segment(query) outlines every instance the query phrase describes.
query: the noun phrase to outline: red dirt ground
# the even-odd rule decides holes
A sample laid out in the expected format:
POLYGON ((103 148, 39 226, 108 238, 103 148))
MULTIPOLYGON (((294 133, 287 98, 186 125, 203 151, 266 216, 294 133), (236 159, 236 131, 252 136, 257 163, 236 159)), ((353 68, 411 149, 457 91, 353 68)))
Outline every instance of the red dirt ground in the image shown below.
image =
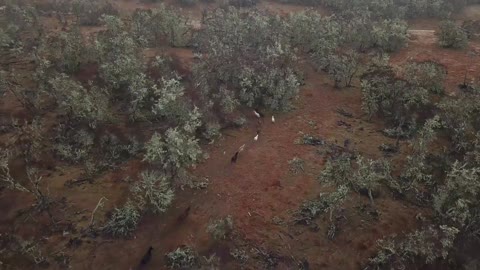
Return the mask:
MULTIPOLYGON (((18 210, 26 208, 32 203, 31 198, 20 193, 1 193, 0 204, 3 214, 0 218, 0 232, 13 232, 25 238, 43 235, 42 244, 46 246, 49 254, 64 252, 71 256, 71 269, 135 269, 149 245, 154 247, 152 261, 145 269, 165 269, 164 254, 183 244, 192 246, 203 255, 215 253, 223 260, 220 269, 239 269, 240 265, 228 253, 234 247, 241 248, 252 254, 251 248, 258 248, 282 257, 277 269, 295 269, 296 264, 304 259, 308 260, 311 269, 359 269, 376 250, 376 240, 392 234, 410 232, 421 225, 415 217, 418 213, 428 214, 422 209, 392 199, 385 191, 374 202, 380 214, 379 220, 375 221, 360 213, 355 207, 369 204, 368 198, 352 194, 344 208, 348 220, 333 242, 326 238, 328 217, 320 217, 316 233, 305 226, 293 224, 293 213, 304 201, 330 189, 319 184, 316 179, 325 163, 315 147, 294 144, 295 139, 306 133, 340 144, 346 139, 351 140, 353 148, 369 158, 381 158, 378 146, 383 143, 394 143, 379 132, 382 128, 381 124, 368 122, 362 117, 360 88, 337 90, 324 74, 316 72, 307 64, 302 62, 308 79, 300 94, 294 111, 276 116, 276 124, 271 123, 268 116, 263 122, 259 141, 253 141, 257 126, 253 113, 247 112, 249 123, 245 128, 227 130, 221 138, 204 148, 209 157, 190 172, 196 176, 208 178, 210 184, 206 190, 179 190, 173 206, 166 214, 144 216, 132 239, 119 240, 85 237, 78 247, 67 247, 68 241, 81 236, 79 230, 88 226, 91 212, 101 197, 108 198, 104 208, 96 216, 100 222, 107 211, 123 203, 128 193, 128 183, 122 180, 128 175, 135 177, 145 165, 140 160, 131 161, 114 172, 104 175, 91 184, 68 188, 64 186, 66 180, 76 179, 81 173, 80 169, 58 163, 55 171, 44 171, 52 198, 65 197, 64 224, 72 223, 76 228, 63 228, 59 234, 42 235, 48 228, 37 229, 38 222, 23 223, 16 217, 18 210), (227 216, 233 216, 235 235, 231 242, 213 242, 206 232, 208 221, 227 216), (290 172, 288 161, 296 156, 306 161, 305 173, 295 175, 290 172), (230 156, 243 144, 247 146, 235 165, 230 164, 230 156), (354 118, 347 118, 336 113, 338 107, 354 113, 354 118), (191 205, 190 215, 179 223, 178 217, 191 205), (351 124, 351 128, 336 125, 339 119, 351 124), (16 224, 13 230, 11 224, 16 224)), ((471 61, 466 52, 441 49, 435 45, 435 38, 431 31, 412 31, 412 39, 407 47, 391 57, 392 63, 400 64, 410 59, 420 60, 433 59, 449 67, 446 85, 452 94, 468 66, 472 74, 480 74, 480 60, 471 61)), ((190 51, 183 49, 172 49, 167 51, 188 69, 193 57, 190 51)), ((304 9, 263 1, 259 8, 283 13, 304 9)), ((265 269, 263 261, 251 259, 244 265, 244 269, 265 269)), ((134 2, 121 0, 119 7, 129 12, 140 5, 134 2)), ((191 9, 194 19, 201 15, 198 7, 191 9)), ((479 43, 470 45, 472 51, 480 51, 479 43)), ((394 165, 405 153, 393 157, 394 165)), ((51 263, 50 269, 62 269, 51 263)), ((403 141, 401 150, 408 144, 403 141)), ((2 103, 2 113, 7 113, 4 107, 2 103)))

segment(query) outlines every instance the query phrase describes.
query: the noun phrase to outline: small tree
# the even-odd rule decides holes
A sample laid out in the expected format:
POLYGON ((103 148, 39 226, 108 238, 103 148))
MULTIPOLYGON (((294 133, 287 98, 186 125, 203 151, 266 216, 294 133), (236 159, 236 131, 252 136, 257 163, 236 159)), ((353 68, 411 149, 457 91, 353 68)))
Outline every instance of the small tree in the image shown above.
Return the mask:
POLYGON ((139 44, 129 32, 127 27, 120 17, 103 15, 102 20, 106 29, 98 34, 95 41, 95 49, 98 56, 99 68, 100 77, 111 87, 116 90, 128 88, 134 80, 138 78, 139 74, 143 73, 144 67, 139 44))
POLYGON ((452 48, 459 49, 464 48, 468 45, 468 41, 467 34, 461 27, 456 25, 453 21, 448 20, 441 22, 439 32, 437 32, 438 40, 440 46, 447 48, 452 48))
MULTIPOLYGON (((462 228, 469 224, 480 224, 480 217, 474 213, 479 210, 480 196, 480 168, 468 168, 467 165, 456 161, 453 165, 446 178, 445 184, 440 187, 434 197, 434 208, 439 215, 447 221, 461 228, 462 228)), ((480 231, 480 226, 475 229, 480 231)))
POLYGON ((132 31, 137 40, 141 40, 144 46, 155 46, 163 41, 167 41, 171 46, 180 47, 186 46, 189 43, 192 36, 192 31, 189 20, 188 18, 182 15, 176 10, 163 4, 157 8, 152 10, 137 10, 133 15, 133 22, 132 31))
POLYGON ((232 216, 228 216, 222 219, 218 219, 212 222, 210 222, 207 228, 207 232, 211 234, 212 237, 216 240, 224 240, 228 238, 231 234, 233 230, 233 219, 230 217, 232 216))
POLYGON ((392 238, 379 240, 378 243, 380 250, 375 257, 371 258, 366 270, 395 269, 406 269, 412 262, 416 265, 423 264, 430 264, 440 258, 446 259, 453 245, 459 231, 458 229, 444 225, 438 227, 432 226, 425 229, 416 231, 405 236, 405 239, 394 239, 392 238))
POLYGON ((107 95, 100 89, 96 87, 92 87, 89 91, 86 89, 79 83, 71 79, 64 74, 61 74, 50 81, 52 88, 52 93, 56 99, 58 106, 68 115, 74 118, 87 121, 91 127, 95 128, 98 122, 102 122, 107 121, 110 117, 107 95))
POLYGON ((443 94, 444 90, 443 84, 446 76, 446 70, 444 66, 432 61, 428 61, 419 63, 415 62, 412 62, 406 65, 404 73, 404 76, 407 81, 413 85, 427 89, 430 93, 435 94, 443 94))
POLYGON ((411 145, 414 152, 413 154, 407 157, 407 164, 401 176, 405 181, 406 183, 403 189, 418 188, 418 184, 431 184, 432 175, 430 173, 430 169, 431 169, 426 160, 429 145, 436 137, 436 129, 440 128, 440 120, 438 116, 426 121, 422 129, 418 133, 418 137, 413 141, 411 145))
POLYGON ((106 224, 103 228, 104 232, 111 235, 115 237, 124 237, 129 235, 137 228, 138 222, 140 218, 140 214, 134 205, 130 201, 126 201, 128 202, 121 208, 115 208, 112 215, 106 224))
POLYGON ((199 261, 198 256, 194 250, 187 246, 182 246, 173 251, 166 254, 167 266, 171 269, 179 269, 177 270, 186 269, 193 269, 198 267, 199 261))
POLYGON ((132 191, 136 199, 137 205, 142 209, 148 208, 157 213, 161 213, 166 211, 171 204, 174 198, 174 192, 170 185, 169 179, 164 175, 156 171, 145 171, 141 173, 141 177, 140 181, 134 184, 132 188, 132 191))
POLYGON ((160 164, 166 172, 170 172, 171 176, 176 176, 179 169, 194 165, 198 160, 202 152, 198 144, 198 140, 193 136, 178 128, 172 128, 167 130, 164 137, 160 136, 157 132, 153 135, 150 141, 146 143, 146 153, 143 161, 160 164))
POLYGON ((333 213, 338 210, 346 199, 349 191, 348 187, 344 185, 340 185, 336 191, 326 194, 321 194, 320 197, 320 202, 324 205, 325 205, 324 211, 329 213, 329 218, 330 222, 333 222, 333 213))
POLYGON ((100 24, 101 20, 100 19, 103 14, 110 15, 117 15, 118 13, 110 2, 106 0, 73 0, 71 3, 73 14, 77 17, 77 22, 81 25, 86 25, 91 26, 100 24))
POLYGON ((405 21, 397 20, 385 20, 378 23, 373 26, 372 33, 375 47, 378 47, 388 52, 393 52, 398 50, 405 46, 407 39, 407 35, 408 25, 405 21))
POLYGON ((328 64, 326 68, 328 73, 335 83, 335 88, 342 87, 351 87, 352 81, 360 66, 359 55, 354 51, 349 51, 344 54, 334 54, 328 57, 328 64))
POLYGON ((95 59, 91 55, 92 51, 87 47, 85 41, 84 41, 79 27, 75 26, 67 32, 62 32, 58 35, 51 36, 42 42, 42 49, 50 62, 63 72, 70 74, 74 73, 79 70, 81 64, 86 62, 90 59, 95 59))
POLYGON ((358 169, 353 175, 354 189, 358 191, 366 190, 372 204, 373 204, 373 192, 377 191, 378 186, 385 182, 389 182, 392 177, 390 165, 387 161, 383 160, 373 160, 367 159, 367 160, 360 156, 357 159, 357 163, 358 169))

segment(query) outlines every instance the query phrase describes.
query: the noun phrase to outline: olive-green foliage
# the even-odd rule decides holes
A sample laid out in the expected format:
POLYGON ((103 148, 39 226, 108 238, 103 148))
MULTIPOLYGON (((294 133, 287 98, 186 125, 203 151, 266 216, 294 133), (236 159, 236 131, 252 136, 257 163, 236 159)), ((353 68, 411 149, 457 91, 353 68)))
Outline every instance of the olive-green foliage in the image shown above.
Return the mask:
POLYGON ((461 8, 455 1, 441 0, 407 0, 406 3, 406 16, 413 18, 416 17, 445 17, 456 8, 461 8))
POLYGON ((181 4, 185 6, 192 6, 196 4, 197 2, 197 0, 178 0, 180 3, 181 4))
POLYGON ((20 41, 16 36, 18 29, 15 25, 11 24, 3 28, 0 28, 0 48, 5 49, 15 50, 16 49, 20 49, 22 45, 20 41))
POLYGON ((177 128, 171 128, 166 131, 164 137, 157 133, 153 135, 149 142, 146 143, 146 152, 144 160, 152 163, 161 165, 164 170, 170 171, 174 176, 178 170, 184 168, 194 165, 199 159, 202 152, 196 138, 183 129, 177 128))
POLYGON ((384 160, 376 160, 366 159, 361 156, 357 157, 355 164, 352 164, 350 156, 344 154, 339 157, 329 160, 325 166, 324 170, 321 173, 319 179, 322 183, 333 184, 337 186, 346 186, 358 192, 366 191, 372 202, 373 202, 373 194, 381 184, 390 182, 392 178, 390 164, 384 160))
POLYGON ((129 201, 121 208, 115 208, 112 215, 103 228, 104 232, 115 237, 123 237, 128 236, 136 229, 139 220, 141 216, 134 204, 129 201))
POLYGON ((405 81, 397 79, 393 70, 389 67, 375 67, 373 70, 369 71, 363 76, 361 84, 362 92, 362 109, 367 113, 370 118, 377 114, 382 115, 393 122, 395 126, 400 123, 408 121, 415 117, 415 113, 422 109, 424 105, 429 104, 429 94, 426 89, 412 85, 405 81))
POLYGON ((18 182, 11 174, 10 169, 10 161, 12 158, 12 152, 7 149, 0 148, 0 185, 2 188, 5 187, 9 189, 14 190, 25 192, 29 192, 29 190, 19 183, 18 182))
POLYGON ((397 269, 407 269, 412 265, 419 265, 430 264, 440 258, 446 259, 454 244, 454 242, 459 231, 458 229, 444 225, 438 226, 431 226, 406 235, 405 238, 399 239, 390 238, 379 240, 378 243, 380 249, 376 256, 371 258, 366 270, 397 269))
POLYGON ((77 17, 77 22, 81 25, 85 25, 89 26, 98 25, 101 23, 101 19, 102 15, 117 15, 118 13, 112 4, 112 3, 106 0, 73 0, 71 3, 71 7, 73 14, 77 17))
POLYGON ((150 171, 148 170, 141 173, 140 180, 132 186, 132 192, 136 199, 136 203, 140 209, 150 210, 156 213, 161 213, 166 211, 171 204, 174 198, 174 192, 170 184, 169 178, 163 174, 157 171, 150 171))
POLYGON ((328 193, 322 193, 318 199, 308 201, 302 204, 302 205, 295 215, 295 221, 298 223, 303 223, 307 225, 313 222, 313 220, 323 213, 330 212, 330 221, 334 221, 332 219, 333 213, 339 209, 343 204, 344 201, 346 200, 349 189, 346 185, 340 185, 335 191, 328 193))
POLYGON ((435 62, 431 61, 424 62, 412 62, 407 64, 405 68, 404 77, 407 81, 413 85, 427 89, 430 93, 435 94, 443 94, 444 90, 443 84, 446 76, 446 71, 445 67, 435 62))
POLYGON ((176 10, 170 7, 167 7, 162 4, 158 8, 151 10, 136 10, 132 17, 132 32, 134 37, 144 46, 158 46, 161 42, 166 40, 171 46, 180 47, 186 46, 190 41, 192 34, 190 23, 188 18, 182 15, 176 10))
POLYGON ((357 159, 356 164, 358 168, 352 177, 353 177, 352 183, 354 184, 353 188, 358 191, 366 190, 371 201, 373 202, 373 193, 377 191, 378 187, 383 183, 389 183, 392 178, 390 164, 385 160, 377 160, 365 159, 360 156, 357 159))
POLYGON ((182 246, 171 252, 166 254, 166 261, 167 266, 171 269, 195 269, 195 267, 198 267, 199 261, 197 253, 191 248, 187 246, 182 246))
POLYGON ((459 26, 453 21, 446 20, 441 22, 439 31, 436 33, 438 38, 439 45, 446 48, 454 48, 458 49, 465 48, 468 44, 468 39, 467 34, 464 29, 459 26))
POLYGON ((56 101, 62 111, 73 118, 83 121, 86 121, 91 127, 95 128, 99 122, 107 121, 110 117, 109 114, 108 97, 102 90, 97 87, 93 87, 89 90, 85 89, 82 85, 64 74, 60 74, 55 78, 50 81, 52 94, 56 99, 56 101))
POLYGON ((227 216, 227 217, 220 219, 215 220, 210 222, 207 228, 207 232, 216 240, 224 240, 228 238, 229 238, 232 233, 233 229, 233 220, 231 216, 227 216))
POLYGON ((462 91, 458 96, 453 98, 449 97, 446 97, 437 105, 440 110, 439 115, 442 121, 443 127, 447 129, 447 133, 452 140, 455 150, 459 151, 467 149, 471 146, 471 142, 475 139, 476 134, 480 129, 480 92, 474 88, 470 91, 462 91))
POLYGON ((373 39, 373 47, 377 47, 383 49, 384 51, 391 52, 397 51, 405 46, 407 41, 407 35, 408 25, 405 21, 399 20, 390 20, 388 19, 373 25, 372 31, 373 39))
POLYGON ((319 179, 321 182, 333 184, 338 185, 354 185, 350 181, 353 173, 353 169, 351 163, 351 156, 344 154, 333 159, 328 160, 325 166, 320 175, 319 179))
POLYGON ((68 129, 64 125, 60 125, 57 129, 57 135, 54 139, 54 143, 53 148, 54 152, 60 159, 76 164, 86 161, 90 155, 94 146, 94 136, 86 130, 82 129, 73 131, 74 130, 68 129))
POLYGON ((40 25, 38 13, 34 7, 28 4, 22 3, 15 1, 6 1, 5 6, 3 4, 2 17, 5 21, 0 24, 0 48, 3 50, 9 50, 12 52, 19 53, 24 50, 25 46, 31 43, 35 44, 37 36, 42 32, 40 25), (23 35, 28 31, 29 35, 23 35))
POLYGON ((43 42, 42 48, 50 62, 57 67, 57 69, 63 72, 71 74, 79 70, 81 64, 87 62, 90 58, 91 51, 87 48, 83 39, 79 27, 74 27, 67 32, 62 32, 58 35, 53 35, 43 42))
POLYGON ((183 98, 184 92, 184 88, 180 81, 176 78, 167 79, 163 78, 157 83, 153 81, 143 73, 142 73, 132 79, 128 88, 131 100, 130 103, 130 117, 133 119, 140 119, 145 118, 149 119, 162 118, 177 124, 182 124, 186 121, 193 115, 197 114, 197 111, 189 109, 186 102, 183 98))
POLYGON ((98 34, 95 41, 95 47, 98 55, 99 69, 100 76, 111 88, 116 89, 127 88, 139 75, 144 69, 143 61, 140 52, 140 48, 137 42, 129 32, 127 27, 121 18, 113 16, 103 16, 102 21, 105 25, 105 30, 98 34))
POLYGON ((12 125, 14 132, 13 136, 11 138, 9 143, 15 147, 17 152, 24 158, 27 163, 31 161, 38 161, 44 149, 45 145, 44 127, 42 123, 41 118, 34 118, 31 122, 25 120, 23 123, 21 123, 15 119, 12 119, 12 125))
POLYGON ((230 6, 231 5, 237 7, 251 7, 257 5, 257 3, 260 1, 258 0, 226 0, 230 6))
POLYGON ((467 229, 472 229, 478 233, 480 229, 480 216, 478 215, 480 208, 480 167, 469 167, 467 164, 456 161, 452 166, 446 177, 445 182, 437 191, 437 192, 434 196, 434 208, 439 215, 447 222, 461 228, 467 227, 467 229), (475 228, 474 228, 470 225, 475 225, 475 228))
POLYGON ((408 25, 405 21, 398 19, 393 19, 389 18, 385 19, 377 19, 373 17, 369 11, 354 11, 352 12, 345 12, 340 15, 340 21, 342 24, 342 32, 345 42, 354 46, 362 50, 373 48, 377 48, 387 52, 394 52, 406 46, 408 25))
POLYGON ((306 12, 292 13, 288 20, 288 33, 292 40, 292 44, 297 47, 310 54, 316 65, 321 69, 325 68, 329 62, 329 56, 333 54, 337 48, 341 43, 343 38, 340 25, 335 19, 335 17, 322 17, 319 13, 312 11, 308 11, 306 12))
POLYGON ((446 17, 450 12, 461 9, 461 7, 465 5, 465 3, 456 3, 459 1, 439 0, 404 0, 400 1, 394 0, 386 0, 388 1, 380 0, 324 0, 321 2, 339 12, 345 11, 368 12, 372 13, 372 16, 376 18, 398 18, 407 17, 411 18, 422 17, 446 17))
POLYGON ((294 61, 295 57, 291 48, 282 34, 285 28, 285 22, 278 17, 264 15, 256 11, 244 11, 231 8, 225 10, 218 10, 208 15, 205 21, 205 29, 199 33, 198 38, 201 52, 209 55, 194 66, 194 74, 197 85, 202 91, 205 102, 210 106, 217 106, 224 112, 231 112, 239 103, 254 107, 264 106, 276 110, 284 110, 291 107, 291 102, 297 95, 299 86, 298 79, 294 71, 294 61))
POLYGON ((431 181, 432 180, 431 169, 426 159, 428 152, 430 143, 436 139, 436 130, 441 127, 439 116, 435 116, 434 118, 427 120, 422 128, 418 132, 418 136, 411 144, 413 150, 413 154, 408 156, 406 166, 401 175, 404 185, 402 189, 416 188, 420 185, 432 184, 431 181))
POLYGON ((351 86, 354 77, 358 71, 360 67, 359 56, 355 51, 349 51, 343 54, 333 54, 328 57, 328 63, 326 68, 329 75, 335 82, 335 87, 347 87, 351 86))
POLYGON ((294 157, 294 158, 288 161, 288 163, 290 166, 290 170, 293 174, 297 174, 305 171, 304 166, 305 166, 305 162, 303 159, 296 157, 294 157))

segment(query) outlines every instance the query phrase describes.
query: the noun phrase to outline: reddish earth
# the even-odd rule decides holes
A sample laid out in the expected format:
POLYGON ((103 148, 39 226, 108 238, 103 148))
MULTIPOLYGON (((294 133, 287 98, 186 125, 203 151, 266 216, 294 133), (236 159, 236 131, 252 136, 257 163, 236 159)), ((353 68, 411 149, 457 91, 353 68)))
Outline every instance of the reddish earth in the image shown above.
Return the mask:
MULTIPOLYGON (((93 183, 68 188, 64 186, 68 180, 77 179, 82 173, 80 168, 57 164, 54 171, 43 170, 52 197, 65 200, 57 212, 65 218, 59 221, 58 233, 48 233, 48 226, 38 228, 38 224, 49 224, 45 216, 25 222, 17 216, 19 210, 27 208, 32 204, 32 198, 21 193, 1 192, 0 206, 3 211, 0 220, 0 232, 14 233, 26 239, 43 236, 42 243, 50 255, 64 253, 71 257, 70 262, 72 269, 134 269, 149 246, 154 246, 152 261, 145 269, 165 269, 164 254, 181 245, 190 245, 202 255, 216 253, 222 262, 220 269, 239 269, 240 265, 228 252, 234 248, 241 248, 254 257, 253 247, 277 256, 279 264, 275 269, 295 269, 300 262, 307 259, 311 269, 360 269, 376 249, 376 240, 386 236, 411 232, 422 224, 414 217, 419 213, 428 214, 425 210, 393 199, 386 190, 375 201, 375 206, 381 215, 375 220, 358 210, 361 206, 369 206, 369 198, 351 194, 343 210, 347 220, 334 240, 327 240, 328 217, 319 217, 317 230, 293 223, 293 214, 303 202, 331 189, 322 185, 316 180, 324 164, 324 157, 318 153, 326 148, 294 144, 302 133, 310 134, 340 145, 347 139, 351 141, 351 147, 370 158, 379 158, 383 154, 377 149, 380 144, 394 142, 381 134, 382 124, 366 121, 361 110, 361 93, 358 87, 339 90, 332 87, 333 83, 322 73, 315 72, 307 63, 301 62, 307 76, 294 111, 276 116, 276 124, 271 123, 268 117, 262 122, 259 141, 253 141, 257 128, 256 118, 247 110, 248 125, 240 129, 226 130, 222 137, 203 149, 210 156, 190 172, 198 178, 208 178, 209 186, 206 190, 179 189, 173 207, 164 215, 148 215, 143 218, 133 237, 124 240, 84 237, 79 232, 88 226, 91 212, 101 197, 107 198, 104 208, 97 212, 96 219, 99 224, 107 212, 125 202, 128 192, 128 183, 123 181, 127 175, 134 177, 146 166, 139 160, 130 161, 117 170, 95 179, 93 183), (205 231, 210 220, 229 216, 233 216, 235 233, 232 241, 214 242, 205 231), (295 157, 306 160, 305 172, 296 175, 290 172, 288 161, 295 157), (230 164, 230 156, 243 144, 247 146, 235 165, 230 164), (335 112, 338 107, 353 113, 354 118, 347 118, 335 112), (78 246, 69 246, 68 242, 74 239, 81 239, 78 246), (185 219, 178 219, 190 205, 191 210, 185 219), (348 123, 352 127, 338 126, 338 119, 348 123)), ((400 64, 408 60, 435 60, 447 66, 448 72, 446 88, 453 93, 468 68, 469 74, 480 74, 480 61, 473 59, 465 52, 437 48, 433 31, 422 31, 435 28, 414 28, 422 30, 411 31, 412 39, 407 47, 391 57, 392 63, 400 64)), ((168 53, 187 69, 191 66, 193 56, 190 50, 169 48, 168 53)), ((258 8, 284 13, 305 9, 271 2, 262 2, 258 8)), ((243 267, 247 269, 265 269, 265 259, 250 258, 243 267)), ((121 10, 130 11, 141 5, 134 1, 118 1, 121 10)), ((403 141, 400 154, 392 158, 394 164, 405 156, 408 143, 403 141)), ((2 103, 1 114, 10 114, 14 108, 2 103)), ((201 17, 200 7, 188 9, 196 19, 201 17)), ((480 53, 480 43, 472 43, 469 48, 480 53)), ((50 263, 50 269, 63 269, 54 263, 50 263)), ((413 25, 428 25, 428 22, 417 22, 413 25)), ((154 6, 142 4, 146 9, 154 6)))

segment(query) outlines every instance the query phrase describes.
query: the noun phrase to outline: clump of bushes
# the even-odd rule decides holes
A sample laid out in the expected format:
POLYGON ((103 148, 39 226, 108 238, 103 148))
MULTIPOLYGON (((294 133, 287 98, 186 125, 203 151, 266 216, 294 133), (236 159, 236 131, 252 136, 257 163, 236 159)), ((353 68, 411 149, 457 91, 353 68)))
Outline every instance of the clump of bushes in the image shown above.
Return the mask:
POLYGON ((71 4, 71 8, 73 13, 76 17, 77 21, 80 25, 91 26, 99 25, 101 21, 100 19, 104 14, 109 15, 117 15, 118 11, 115 8, 112 3, 107 0, 73 0, 71 4))
POLYGON ((123 237, 128 236, 136 229, 138 222, 140 218, 140 214, 135 206, 132 202, 128 201, 122 208, 115 208, 112 215, 103 228, 104 232, 111 235, 115 237, 123 237))
POLYGON ((174 192, 172 188, 171 189, 170 179, 166 176, 156 171, 148 171, 148 170, 141 173, 140 180, 133 185, 132 190, 133 195, 136 199, 136 203, 140 209, 149 209, 156 213, 161 213, 166 211, 171 204, 174 198, 174 192))
POLYGON ((264 15, 255 11, 248 12, 232 8, 225 10, 217 10, 209 15, 204 29, 198 35, 199 50, 209 56, 194 66, 194 76, 203 98, 209 107, 217 107, 225 113, 230 113, 240 104, 255 107, 267 107, 274 110, 285 110, 291 108, 291 101, 296 98, 299 88, 299 82, 294 67, 295 56, 292 49, 281 34, 285 24, 280 18, 264 15))
POLYGON ((166 262, 167 266, 171 269, 193 269, 199 265, 199 260, 198 256, 195 251, 191 248, 187 246, 182 246, 171 252, 166 254, 166 262))
MULTIPOLYGON (((136 39, 140 41, 143 46, 152 47, 158 46, 164 41, 168 42, 171 46, 180 47, 186 46, 191 41, 192 33, 188 18, 180 14, 174 8, 164 6, 163 4, 154 10, 136 10, 132 17, 132 32, 136 39)), ((193 2, 190 0, 182 0, 184 1, 193 2)))
POLYGON ((427 61, 423 62, 412 62, 406 65, 404 74, 404 78, 413 85, 427 89, 430 93, 435 94, 443 94, 444 90, 443 84, 446 76, 446 70, 444 66, 432 61, 427 61))
POLYGON ((465 48, 468 44, 468 39, 467 34, 463 28, 457 25, 456 25, 454 21, 447 20, 441 22, 439 31, 437 34, 439 45, 445 48, 453 48, 458 49, 465 48))
POLYGON ((459 231, 455 228, 444 225, 439 226, 431 226, 421 230, 416 231, 407 235, 402 239, 387 238, 379 241, 380 250, 375 257, 371 258, 369 264, 365 269, 371 270, 388 269, 392 268, 399 269, 405 269, 412 265, 411 262, 430 264, 440 258, 445 259, 453 245, 456 237, 459 231))
POLYGON ((207 232, 211 234, 212 237, 216 240, 224 240, 231 236, 233 229, 233 220, 231 216, 224 217, 226 218, 216 220, 210 223, 207 228, 207 232))

